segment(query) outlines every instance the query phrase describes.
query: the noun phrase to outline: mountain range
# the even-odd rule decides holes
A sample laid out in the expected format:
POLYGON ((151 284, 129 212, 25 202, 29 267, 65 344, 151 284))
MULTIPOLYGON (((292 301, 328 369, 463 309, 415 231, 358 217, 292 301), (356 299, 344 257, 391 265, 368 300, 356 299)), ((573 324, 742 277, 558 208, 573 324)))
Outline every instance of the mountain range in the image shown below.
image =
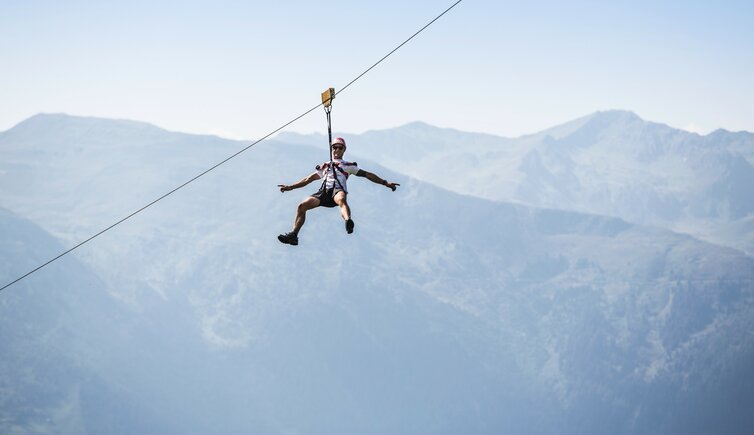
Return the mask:
MULTIPOLYGON (((258 145, 59 260, 0 293, 0 433, 652 433, 746 433, 754 422, 748 405, 754 397, 754 263, 745 244, 749 204, 731 205, 748 192, 733 181, 747 180, 752 150, 749 133, 695 136, 643 121, 628 112, 598 113, 539 134, 513 139, 448 130, 417 123, 386 131, 347 136, 349 154, 360 166, 402 185, 396 193, 360 178, 350 178, 349 196, 357 231, 347 236, 336 210, 311 211, 296 248, 277 243, 276 234, 289 230, 296 204, 317 186, 283 194, 275 186, 301 179, 328 155, 321 136, 284 135, 258 145), (691 169, 705 160, 696 153, 705 145, 712 170, 703 177, 690 176, 674 156, 684 153, 691 169), (728 232, 742 241, 712 243, 715 234, 728 232)), ((0 135, 0 279, 8 281, 121 219, 245 146, 242 142, 170 132, 140 122, 39 114, 0 135)))
MULTIPOLYGON (((542 207, 619 217, 633 223, 662 227, 754 254, 754 133, 719 130, 704 136, 646 121, 628 111, 607 111, 596 113, 535 134, 513 139, 438 128, 416 122, 397 129, 345 136, 353 144, 351 152, 382 163, 400 172, 459 193, 500 201, 506 201, 542 207)), ((303 135, 285 132, 279 139, 296 143, 319 144, 327 141, 320 135, 303 135)))

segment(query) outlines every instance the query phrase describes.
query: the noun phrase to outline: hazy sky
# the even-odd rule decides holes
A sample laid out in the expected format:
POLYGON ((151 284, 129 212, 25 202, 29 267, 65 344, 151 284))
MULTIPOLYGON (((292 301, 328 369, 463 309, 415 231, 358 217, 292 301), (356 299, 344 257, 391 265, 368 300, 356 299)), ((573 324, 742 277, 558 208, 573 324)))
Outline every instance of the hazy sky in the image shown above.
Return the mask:
MULTIPOLYGON (((171 130, 249 139, 262 136, 317 103, 322 89, 344 85, 451 4, 454 0, 310 1, 78 1, 0 0, 0 131, 40 112, 143 120, 171 130)), ((466 0, 337 98, 333 112, 334 129, 353 133, 392 127, 419 120, 443 127, 513 136, 530 133, 606 108, 632 110, 646 119, 704 133, 719 128, 754 131, 754 1, 527 1, 466 0)), ((287 129, 300 132, 326 131, 324 112, 318 110, 287 129)))

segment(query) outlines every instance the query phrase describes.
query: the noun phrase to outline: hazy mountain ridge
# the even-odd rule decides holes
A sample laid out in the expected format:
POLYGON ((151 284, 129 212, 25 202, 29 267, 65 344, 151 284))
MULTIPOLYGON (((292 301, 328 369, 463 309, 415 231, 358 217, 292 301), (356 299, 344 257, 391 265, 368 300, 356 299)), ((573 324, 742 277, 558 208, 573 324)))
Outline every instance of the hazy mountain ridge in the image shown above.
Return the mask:
MULTIPOLYGON (((344 135, 349 139, 351 158, 365 156, 396 170, 457 192, 500 201, 511 201, 538 206, 620 217, 636 223, 660 226, 753 253, 751 233, 727 235, 744 226, 738 223, 754 216, 754 191, 748 187, 754 184, 754 134, 743 132, 733 133, 719 130, 705 136, 674 129, 663 124, 644 121, 632 112, 607 111, 596 113, 538 133, 513 139, 471 134, 443 136, 447 130, 419 123, 381 132, 368 132, 361 135, 344 135)), ((299 135, 279 135, 280 140, 304 143, 327 142, 315 136, 304 138, 299 135)))
MULTIPOLYGON (((120 305, 110 311, 125 310, 126 338, 116 338, 97 367, 108 381, 123 385, 149 409, 179 429, 206 432, 221 427, 228 431, 347 433, 498 433, 503 427, 517 432, 562 433, 564 426, 574 433, 745 432, 752 422, 744 398, 754 397, 751 326, 754 318, 754 261, 740 253, 660 229, 634 225, 620 219, 496 202, 455 194, 358 159, 362 167, 403 184, 396 193, 357 177, 348 184, 357 232, 348 237, 335 210, 311 212, 297 248, 280 245, 274 235, 289 228, 297 202, 317 185, 281 195, 274 185, 294 181, 312 171, 326 150, 271 141, 256 145, 250 152, 77 251, 77 256, 98 273, 120 305), (127 342, 139 355, 127 362, 114 357, 127 342), (726 408, 707 406, 712 399, 726 408)), ((21 139, 36 155, 28 162, 0 135, 1 200, 68 240, 88 235, 186 179, 242 145, 205 136, 184 142, 164 131, 146 147, 140 142, 92 159, 69 153, 44 164, 54 145, 31 134, 21 139), (24 183, 24 196, 14 191, 18 173, 34 181, 59 165, 51 184, 24 183), (109 168, 83 177, 78 165, 109 168), (118 163, 128 158, 139 163, 132 167, 118 163), (14 158, 24 169, 4 163, 14 158)), ((79 135, 47 134, 65 143, 108 142, 111 134, 79 135)))
POLYGON ((142 122, 75 117, 64 115, 37 115, 0 136, 0 151, 3 155, 3 177, 0 181, 4 187, 3 202, 9 209, 26 209, 25 216, 36 222, 44 221, 46 229, 55 235, 73 242, 77 242, 128 214, 156 198, 155 193, 163 194, 176 186, 172 183, 177 179, 184 181, 198 174, 196 160, 214 163, 236 143, 211 136, 198 136, 169 132, 142 122), (99 225, 86 219, 104 212, 108 218, 100 221, 99 225), (143 165, 153 166, 154 170, 149 173, 140 173, 143 165), (43 201, 48 206, 38 207, 39 201, 43 201), (45 177, 38 176, 38 171, 44 171, 45 177), (140 174, 137 178, 126 174, 140 174), (56 223, 64 226, 58 230, 56 223), (79 225, 78 229, 69 225, 79 225))
MULTIPOLYGON (((0 431, 8 434, 35 433, 130 433, 134 430, 145 432, 156 430, 173 431, 172 426, 156 415, 119 383, 114 383, 104 371, 108 363, 127 361, 128 348, 117 349, 113 344, 134 346, 135 342, 124 338, 124 333, 132 328, 133 323, 107 293, 101 281, 73 257, 67 257, 49 266, 45 274, 34 275, 0 293, 0 431)), ((21 275, 61 252, 61 245, 38 227, 0 208, 0 263, 3 282, 21 275)))

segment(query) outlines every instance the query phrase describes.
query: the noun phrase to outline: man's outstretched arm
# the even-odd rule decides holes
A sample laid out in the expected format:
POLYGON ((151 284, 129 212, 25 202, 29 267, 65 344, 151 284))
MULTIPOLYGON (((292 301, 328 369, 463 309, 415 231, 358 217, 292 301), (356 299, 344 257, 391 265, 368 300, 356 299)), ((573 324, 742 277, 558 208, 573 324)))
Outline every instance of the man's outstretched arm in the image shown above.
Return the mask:
POLYGON ((313 172, 313 173, 303 178, 299 181, 291 185, 279 184, 278 186, 281 192, 284 192, 303 187, 307 185, 316 180, 321 178, 317 172, 313 172))
POLYGON ((393 191, 401 184, 388 182, 388 181, 381 178, 375 174, 368 171, 362 170, 360 169, 355 175, 362 177, 364 177, 377 184, 383 185, 389 188, 393 191))

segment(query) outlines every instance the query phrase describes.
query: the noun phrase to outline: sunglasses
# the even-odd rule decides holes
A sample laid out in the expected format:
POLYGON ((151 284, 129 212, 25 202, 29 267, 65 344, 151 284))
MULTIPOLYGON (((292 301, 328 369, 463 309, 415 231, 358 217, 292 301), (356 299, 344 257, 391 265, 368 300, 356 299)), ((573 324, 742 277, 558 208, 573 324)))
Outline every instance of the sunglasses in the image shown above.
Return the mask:
POLYGON ((332 146, 332 149, 335 150, 341 150, 346 149, 342 146, 332 146))

